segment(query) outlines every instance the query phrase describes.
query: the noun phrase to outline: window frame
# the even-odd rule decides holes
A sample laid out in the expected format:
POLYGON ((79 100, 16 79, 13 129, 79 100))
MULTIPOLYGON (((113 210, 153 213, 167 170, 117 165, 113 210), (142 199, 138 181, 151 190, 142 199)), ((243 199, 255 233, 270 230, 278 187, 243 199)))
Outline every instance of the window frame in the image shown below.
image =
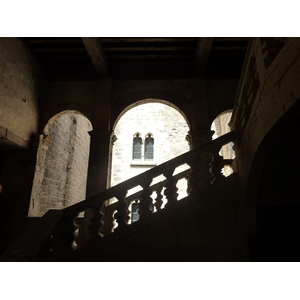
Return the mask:
POLYGON ((136 161, 137 160, 142 160, 142 155, 143 141, 140 134, 138 133, 137 132, 134 136, 133 140, 132 149, 132 160, 136 161), (137 147, 139 147, 140 148, 136 150, 137 147), (140 144, 137 143, 140 142, 140 144), (137 156, 138 154, 138 158, 137 156))
POLYGON ((150 133, 148 134, 147 134, 145 139, 144 146, 144 160, 150 161, 148 160, 154 160, 154 139, 152 134, 150 133), (148 158, 148 156, 151 156, 151 158, 148 158), (149 142, 151 143, 149 147, 149 142), (150 148, 150 152, 149 150, 150 148))

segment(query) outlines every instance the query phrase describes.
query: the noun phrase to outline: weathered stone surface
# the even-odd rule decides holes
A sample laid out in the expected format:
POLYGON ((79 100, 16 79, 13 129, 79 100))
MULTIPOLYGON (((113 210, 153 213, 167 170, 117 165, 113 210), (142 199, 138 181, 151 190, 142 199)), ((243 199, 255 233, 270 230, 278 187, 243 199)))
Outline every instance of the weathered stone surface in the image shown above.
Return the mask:
POLYGON ((30 55, 25 50, 20 40, 16 38, 0 38, 0 83, 0 126, 8 130, 8 133, 11 133, 11 137, 18 145, 18 139, 22 140, 29 141, 31 134, 37 132, 39 117, 38 105, 40 78, 37 77, 38 73, 38 69, 30 55))
POLYGON ((60 209, 71 205, 85 199, 90 137, 88 133, 91 129, 90 122, 83 116, 77 113, 71 112, 59 115, 56 119, 51 119, 45 129, 44 133, 41 137, 38 152, 37 164, 32 193, 31 200, 35 205, 30 205, 29 216, 41 216, 50 208, 60 209), (45 204, 42 210, 39 204, 45 204), (47 199, 46 203, 44 199, 47 199))

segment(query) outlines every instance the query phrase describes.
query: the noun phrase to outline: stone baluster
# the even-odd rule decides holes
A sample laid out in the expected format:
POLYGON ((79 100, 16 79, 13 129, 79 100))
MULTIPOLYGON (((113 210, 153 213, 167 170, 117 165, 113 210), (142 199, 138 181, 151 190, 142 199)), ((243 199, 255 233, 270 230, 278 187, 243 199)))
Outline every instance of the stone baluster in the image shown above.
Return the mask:
POLYGON ((102 216, 100 220, 101 224, 100 230, 99 232, 101 237, 105 236, 113 232, 114 222, 114 217, 115 209, 113 205, 109 205, 107 206, 104 204, 103 204, 100 210, 100 212, 102 216))
POLYGON ((100 234, 101 220, 102 215, 101 214, 99 205, 97 205, 91 207, 92 213, 92 217, 90 220, 90 224, 88 227, 91 239, 98 237, 99 237, 100 234))
POLYGON ((73 241, 71 245, 72 249, 75 250, 78 248, 78 244, 77 241, 79 234, 79 225, 77 223, 78 213, 77 216, 74 218, 73 223, 74 226, 73 231, 73 241))
POLYGON ((58 259, 66 254, 71 253, 72 253, 74 249, 75 233, 75 232, 77 228, 73 225, 75 224, 78 213, 73 212, 69 212, 63 216, 58 223, 53 232, 53 248, 52 250, 53 254, 51 258, 53 260, 60 260, 58 259))
POLYGON ((157 195, 155 201, 155 207, 157 211, 161 210, 161 207, 163 203, 162 198, 163 200, 162 189, 163 189, 163 185, 162 185, 155 190, 157 195))
POLYGON ((162 174, 166 177, 166 181, 164 195, 166 196, 167 200, 166 208, 174 205, 177 201, 178 193, 177 194, 178 189, 176 185, 178 180, 173 175, 175 167, 170 169, 168 169, 162 174))
POLYGON ((188 186, 187 191, 188 195, 192 195, 197 192, 197 191, 199 188, 200 176, 198 163, 199 161, 199 157, 188 162, 188 164, 190 167, 190 171, 187 176, 188 186))
POLYGON ((217 181, 223 178, 224 176, 222 173, 222 169, 224 166, 223 160, 223 156, 220 156, 219 154, 219 150, 214 150, 216 151, 212 151, 213 158, 212 167, 212 172, 214 177, 214 181, 217 181))
POLYGON ((114 218, 117 220, 118 226, 115 230, 116 231, 118 231, 124 228, 128 225, 128 221, 129 217, 128 215, 129 213, 127 208, 128 206, 125 200, 126 194, 127 194, 127 190, 124 190, 114 197, 118 199, 117 213, 116 211, 114 218))
POLYGON ((210 153, 205 153, 201 155, 198 162, 200 179, 199 184, 200 188, 205 188, 209 186, 213 183, 214 179, 214 175, 212 169, 213 155, 210 153))
POLYGON ((148 178, 150 179, 146 180, 141 184, 140 185, 142 186, 143 190, 142 194, 139 199, 140 199, 140 208, 139 210, 140 218, 144 218, 142 217, 152 213, 151 208, 152 203, 153 201, 151 197, 152 193, 152 190, 150 189, 150 185, 152 181, 152 178, 148 178))

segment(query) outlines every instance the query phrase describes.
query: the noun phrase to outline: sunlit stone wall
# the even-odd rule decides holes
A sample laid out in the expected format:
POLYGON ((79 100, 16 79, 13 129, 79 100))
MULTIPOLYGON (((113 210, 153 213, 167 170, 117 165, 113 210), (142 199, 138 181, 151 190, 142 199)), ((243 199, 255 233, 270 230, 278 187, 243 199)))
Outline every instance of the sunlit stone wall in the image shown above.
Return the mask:
MULTIPOLYGON (((169 160, 183 153, 187 152, 190 148, 186 138, 189 130, 189 126, 180 112, 170 106, 160 103, 148 103, 136 106, 125 113, 120 119, 114 131, 117 139, 113 146, 112 167, 112 172, 111 185, 113 186, 125 180, 148 170, 153 167, 169 160), (145 138, 150 132, 154 139, 154 160, 146 160, 144 154, 145 138), (139 133, 142 140, 142 158, 137 160, 133 160, 133 139, 136 133, 139 133)), ((186 190, 186 181, 179 182, 180 198, 186 190)), ((181 166, 175 171, 177 173, 187 168, 187 166, 181 166)))
POLYGON ((90 140, 88 132, 92 129, 89 120, 83 116, 73 112, 65 113, 50 121, 47 125, 43 133, 40 137, 35 174, 32 191, 29 212, 29 216, 41 216, 50 209, 61 209, 76 203, 85 199, 90 140))

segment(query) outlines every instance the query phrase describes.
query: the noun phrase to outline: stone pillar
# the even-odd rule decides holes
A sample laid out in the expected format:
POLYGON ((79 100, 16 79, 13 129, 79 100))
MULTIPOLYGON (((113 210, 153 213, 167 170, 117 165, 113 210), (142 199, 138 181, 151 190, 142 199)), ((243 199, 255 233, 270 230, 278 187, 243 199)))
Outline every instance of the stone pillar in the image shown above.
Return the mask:
MULTIPOLYGON (((90 146, 90 151, 88 172, 86 194, 86 199, 103 191, 108 187, 110 178, 111 160, 111 153, 112 145, 111 140, 113 137, 112 131, 110 128, 111 102, 112 80, 109 78, 104 78, 99 80, 96 95, 94 106, 94 112, 92 124, 93 124, 93 130, 89 133, 91 137, 90 146)), ((84 245, 90 238, 90 233, 88 229, 91 218, 95 217, 92 210, 89 209, 85 211, 83 223, 81 229, 80 246, 84 245)))
MULTIPOLYGON (((112 131, 93 130, 89 133, 91 137, 90 148, 90 152, 88 172, 86 195, 86 199, 108 188, 110 178, 111 160, 111 154, 112 140, 113 136, 112 131)), ((96 212, 96 217, 92 209, 87 209, 84 215, 84 219, 80 228, 81 234, 78 242, 80 247, 86 244, 86 243, 90 238, 89 226, 92 218, 95 217, 101 218, 100 211, 96 212)))
POLYGON ((214 131, 208 130, 190 130, 188 134, 187 139, 190 145, 190 148, 193 149, 202 145, 212 140, 212 137, 214 133, 214 131))
POLYGON ((192 103, 192 120, 191 129, 187 138, 190 144, 191 149, 195 148, 203 144, 212 140, 213 133, 210 129, 209 115, 208 108, 208 100, 206 83, 206 79, 204 77, 200 78, 193 78, 192 83, 191 101, 192 103))
POLYGON ((110 163, 111 141, 112 133, 110 124, 111 104, 111 98, 112 82, 110 78, 100 79, 99 81, 97 89, 93 120, 93 129, 90 133, 91 138, 90 147, 89 167, 88 174, 87 191, 86 196, 90 197, 104 190, 108 187, 108 178, 110 177, 107 170, 110 170, 110 163))
POLYGON ((92 196, 106 189, 108 186, 110 175, 109 171, 111 167, 110 165, 111 159, 111 154, 112 140, 113 136, 112 131, 108 130, 105 131, 101 130, 96 130, 89 132, 91 137, 90 150, 89 164, 88 173, 87 190, 86 194, 87 198, 92 196))

